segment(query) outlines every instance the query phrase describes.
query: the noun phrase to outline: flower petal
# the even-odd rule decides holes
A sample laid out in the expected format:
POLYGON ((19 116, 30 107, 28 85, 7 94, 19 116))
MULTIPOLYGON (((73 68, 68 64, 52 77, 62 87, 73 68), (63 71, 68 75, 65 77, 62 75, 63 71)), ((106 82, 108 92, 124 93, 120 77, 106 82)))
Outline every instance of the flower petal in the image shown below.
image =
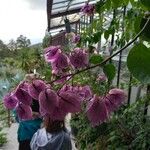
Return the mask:
POLYGON ((31 105, 32 103, 32 97, 29 95, 27 91, 21 88, 17 88, 17 89, 14 94, 15 94, 15 95, 19 101, 26 105, 31 105))
POLYGON ((104 122, 104 121, 108 119, 108 116, 105 104, 101 97, 99 97, 95 95, 94 96, 89 102, 87 106, 87 116, 92 125, 95 126, 99 125, 104 122))
POLYGON ((16 111, 19 118, 19 119, 24 120, 28 120, 32 119, 32 111, 31 107, 22 103, 19 103, 17 107, 16 106, 16 111))
POLYGON ((60 101, 60 107, 64 112, 69 113, 69 112, 71 113, 75 113, 81 111, 81 99, 78 95, 71 92, 62 92, 58 95, 61 97, 59 103, 60 101))
POLYGON ((28 87, 29 95, 33 98, 37 100, 39 99, 39 95, 41 91, 43 91, 46 87, 46 83, 45 85, 44 81, 40 80, 34 80, 28 87))
POLYGON ((54 111, 55 107, 59 106, 58 105, 58 97, 55 91, 54 91, 50 89, 45 89, 45 90, 41 92, 39 96, 40 110, 44 116, 44 114, 50 114, 54 111))
POLYGON ((16 97, 10 93, 8 93, 8 94, 4 96, 3 100, 4 102, 4 106, 8 109, 14 109, 16 106, 18 101, 16 97))

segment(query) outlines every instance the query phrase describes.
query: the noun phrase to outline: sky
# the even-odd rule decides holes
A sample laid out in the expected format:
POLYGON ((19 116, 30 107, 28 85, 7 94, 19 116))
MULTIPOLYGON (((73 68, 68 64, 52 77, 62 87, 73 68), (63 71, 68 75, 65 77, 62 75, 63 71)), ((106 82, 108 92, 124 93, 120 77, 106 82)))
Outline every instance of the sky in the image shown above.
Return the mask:
POLYGON ((4 43, 8 43, 11 39, 17 40, 16 39, 19 35, 23 35, 30 39, 32 44, 38 43, 41 42, 45 34, 45 31, 47 27, 47 23, 46 4, 46 0, 0 0, 0 38, 4 43))

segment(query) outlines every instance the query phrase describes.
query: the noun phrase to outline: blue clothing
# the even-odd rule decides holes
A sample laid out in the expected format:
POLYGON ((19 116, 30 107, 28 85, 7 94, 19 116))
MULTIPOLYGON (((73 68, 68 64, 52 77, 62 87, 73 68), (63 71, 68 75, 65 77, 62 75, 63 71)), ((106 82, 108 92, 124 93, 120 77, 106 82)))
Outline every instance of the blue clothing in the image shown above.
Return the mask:
POLYGON ((66 131, 61 131, 57 133, 53 133, 51 134, 47 132, 46 132, 45 128, 41 128, 43 129, 40 129, 36 132, 32 138, 30 145, 31 149, 32 150, 72 150, 71 138, 70 137, 69 133, 65 132, 66 131))
POLYGON ((23 121, 19 121, 18 136, 18 141, 29 140, 33 139, 32 138, 32 137, 37 130, 41 127, 42 119, 38 118, 38 119, 23 121))

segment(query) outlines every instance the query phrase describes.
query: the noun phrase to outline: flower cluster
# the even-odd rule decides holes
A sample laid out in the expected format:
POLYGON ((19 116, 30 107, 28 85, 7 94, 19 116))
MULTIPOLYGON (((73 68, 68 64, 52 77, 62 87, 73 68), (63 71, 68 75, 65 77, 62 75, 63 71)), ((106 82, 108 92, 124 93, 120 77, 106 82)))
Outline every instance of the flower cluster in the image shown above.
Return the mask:
MULTIPOLYGON (((63 53, 59 46, 51 46, 46 49, 45 50, 44 54, 45 60, 46 62, 51 63, 52 69, 52 73, 55 75, 62 77, 66 75, 69 68, 78 69, 79 69, 83 68, 87 66, 89 62, 89 59, 88 54, 85 49, 80 48, 76 48, 69 54, 68 55, 63 53)), ((65 77, 61 80, 62 82, 67 79, 65 77)))
MULTIPOLYGON (((30 78, 22 82, 17 86, 15 90, 5 96, 4 97, 4 104, 7 109, 16 109, 18 116, 21 120, 27 120, 32 119, 32 106, 33 100, 38 101, 40 114, 42 116, 50 116, 54 120, 63 120, 68 113, 77 113, 81 111, 82 107, 81 107, 83 102, 86 107, 86 113, 89 120, 93 126, 96 126, 107 120, 111 114, 113 112, 119 108, 125 100, 126 96, 123 90, 119 89, 111 89, 107 94, 98 96, 98 95, 93 94, 91 89, 89 85, 81 86, 79 85, 73 86, 65 84, 57 91, 53 89, 52 85, 48 84, 44 81, 40 79, 36 79, 30 77, 30 78)), ((81 48, 74 48, 69 54, 65 54, 62 50, 60 46, 50 46, 44 50, 44 55, 46 62, 50 63, 52 68, 52 73, 57 76, 62 78, 58 78, 57 82, 65 82, 69 71, 83 69, 89 65, 89 55, 85 49, 81 48)), ((108 80, 104 74, 100 74, 96 80, 102 83, 108 80)))
POLYGON ((44 82, 45 81, 39 80, 34 80, 31 82, 21 82, 14 91, 4 97, 4 104, 7 109, 16 109, 18 116, 21 120, 27 120, 32 119, 32 111, 31 107, 33 99, 39 101, 40 111, 41 116, 49 116, 54 120, 63 120, 68 113, 75 113, 80 112, 82 107, 81 106, 84 101, 87 105, 86 113, 88 118, 92 124, 94 126, 98 125, 107 120, 110 114, 118 108, 124 101, 126 96, 125 95, 124 91, 119 89, 114 89, 110 90, 108 94, 105 95, 107 96, 99 96, 93 95, 93 94, 89 86, 78 86, 64 85, 59 91, 55 91, 51 88, 52 87, 44 82))
POLYGON ((82 12, 86 15, 92 15, 93 14, 95 9, 94 5, 87 3, 81 8, 81 12, 82 12))
POLYGON ((90 121, 94 127, 95 126, 98 125, 107 120, 112 112, 118 109, 121 104, 125 101, 126 95, 123 90, 119 89, 111 89, 108 94, 105 95, 107 96, 100 96, 94 95, 92 99, 88 102, 87 107, 87 116, 90 121))

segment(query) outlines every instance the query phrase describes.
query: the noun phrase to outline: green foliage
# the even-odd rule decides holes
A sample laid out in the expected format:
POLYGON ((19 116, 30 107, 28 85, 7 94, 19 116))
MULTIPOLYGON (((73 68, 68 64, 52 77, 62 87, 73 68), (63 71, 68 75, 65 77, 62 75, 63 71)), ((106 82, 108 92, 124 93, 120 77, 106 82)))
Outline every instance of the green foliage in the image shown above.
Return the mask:
POLYGON ((98 54, 92 54, 90 58, 90 63, 94 64, 98 64, 102 62, 103 60, 102 56, 98 54))
POLYGON ((94 128, 91 127, 84 113, 77 114, 73 116, 71 122, 72 130, 76 138, 77 146, 79 149, 88 150, 86 149, 99 150, 123 150, 134 149, 139 150, 143 149, 144 150, 148 150, 150 146, 150 118, 147 116, 146 124, 143 120, 144 116, 143 117, 144 107, 146 99, 142 99, 130 105, 128 105, 123 107, 114 114, 109 122, 101 124, 101 125, 94 128))
POLYGON ((112 81, 114 78, 116 74, 116 69, 114 65, 112 64, 106 64, 105 66, 104 64, 103 71, 107 77, 108 79, 108 81, 112 81))
POLYGON ((150 1, 148 0, 140 0, 143 6, 149 10, 150 10, 150 1))
POLYGON ((143 83, 149 84, 150 82, 150 49, 148 49, 145 45, 141 44, 137 44, 139 45, 136 45, 131 49, 127 59, 127 63, 129 70, 133 75, 135 77, 140 81, 143 83))
POLYGON ((6 116, 6 111, 3 106, 1 102, 0 104, 0 116, 1 114, 0 121, 0 147, 7 142, 6 134, 3 132, 3 128, 6 127, 6 118, 5 120, 6 116))

